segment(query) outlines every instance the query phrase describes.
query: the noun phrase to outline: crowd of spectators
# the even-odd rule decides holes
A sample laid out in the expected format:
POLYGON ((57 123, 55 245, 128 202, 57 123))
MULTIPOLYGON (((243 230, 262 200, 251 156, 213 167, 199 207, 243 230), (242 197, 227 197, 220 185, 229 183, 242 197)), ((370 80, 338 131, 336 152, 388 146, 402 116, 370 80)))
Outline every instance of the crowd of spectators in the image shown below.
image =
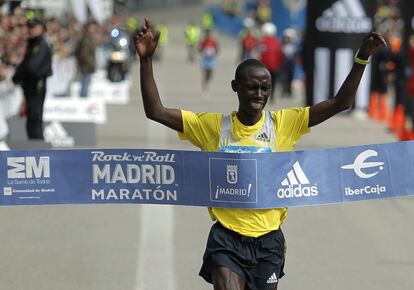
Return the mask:
MULTIPOLYGON (((122 12, 109 18, 105 23, 99 25, 91 19, 85 24, 80 23, 72 16, 62 19, 41 17, 41 13, 16 7, 10 14, 0 14, 0 135, 0 140, 4 138, 8 131, 5 119, 16 113, 22 116, 27 113, 24 109, 24 101, 15 95, 23 95, 21 90, 12 80, 16 69, 23 60, 29 43, 29 23, 34 19, 41 21, 45 29, 44 36, 52 52, 53 57, 52 66, 53 75, 47 80, 53 82, 54 86, 47 94, 55 96, 69 96, 71 83, 78 79, 84 84, 89 84, 91 75, 96 69, 105 69, 107 58, 107 47, 110 41, 110 32, 115 26, 128 31, 126 12, 122 12), (81 64, 85 64, 85 59, 91 60, 86 68, 81 64), (20 100, 20 104, 16 104, 16 100, 20 100), (19 109, 15 110, 17 105, 19 109)), ((87 85, 80 93, 82 97, 87 96, 87 85)))

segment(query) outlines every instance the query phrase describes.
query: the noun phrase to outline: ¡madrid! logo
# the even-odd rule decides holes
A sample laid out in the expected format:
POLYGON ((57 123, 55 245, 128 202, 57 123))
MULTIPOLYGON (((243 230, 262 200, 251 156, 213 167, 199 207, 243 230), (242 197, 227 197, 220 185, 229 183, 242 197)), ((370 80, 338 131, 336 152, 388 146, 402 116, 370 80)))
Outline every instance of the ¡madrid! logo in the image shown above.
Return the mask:
POLYGON ((287 177, 280 184, 285 187, 277 189, 277 198, 295 198, 315 196, 318 195, 318 189, 316 185, 311 185, 308 179, 300 165, 298 161, 296 161, 293 166, 291 170, 287 173, 287 177))
POLYGON ((321 16, 317 18, 315 25, 318 30, 322 32, 341 33, 369 33, 372 29, 372 20, 367 16, 361 3, 359 0, 339 0, 332 4, 332 6, 323 11, 321 16))

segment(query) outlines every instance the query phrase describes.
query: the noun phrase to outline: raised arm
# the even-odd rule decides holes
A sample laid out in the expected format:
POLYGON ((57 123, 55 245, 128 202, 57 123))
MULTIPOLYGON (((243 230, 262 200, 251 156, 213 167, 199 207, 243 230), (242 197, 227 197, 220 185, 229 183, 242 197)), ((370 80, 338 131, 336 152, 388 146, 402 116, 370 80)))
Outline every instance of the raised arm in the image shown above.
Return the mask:
POLYGON ((164 107, 161 101, 153 74, 152 57, 156 49, 160 35, 159 31, 153 36, 151 24, 146 17, 142 31, 135 36, 135 47, 140 59, 140 80, 141 92, 146 116, 150 119, 165 125, 179 132, 183 132, 183 125, 181 111, 178 109, 168 108, 164 107))
MULTIPOLYGON (((335 97, 331 99, 321 102, 310 107, 309 123, 309 127, 317 125, 330 118, 340 112, 350 108, 354 102, 356 92, 363 74, 365 67, 365 65, 354 62, 351 70, 335 97)), ((380 46, 386 46, 386 43, 384 39, 379 33, 371 32, 364 39, 357 55, 357 58, 363 60, 368 60, 369 56, 376 52, 380 46)))

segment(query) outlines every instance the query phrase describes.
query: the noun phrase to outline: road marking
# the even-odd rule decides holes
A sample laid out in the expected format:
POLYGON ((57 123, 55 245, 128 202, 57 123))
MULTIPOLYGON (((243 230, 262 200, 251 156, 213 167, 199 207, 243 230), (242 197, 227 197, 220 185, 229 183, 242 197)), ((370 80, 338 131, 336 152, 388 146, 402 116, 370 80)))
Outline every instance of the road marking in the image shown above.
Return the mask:
POLYGON ((173 206, 166 205, 164 206, 145 205, 139 207, 140 215, 140 229, 138 232, 137 265, 137 272, 135 282, 135 290, 161 289, 168 290, 176 290, 176 271, 173 263, 174 253, 173 225, 174 217, 173 206))

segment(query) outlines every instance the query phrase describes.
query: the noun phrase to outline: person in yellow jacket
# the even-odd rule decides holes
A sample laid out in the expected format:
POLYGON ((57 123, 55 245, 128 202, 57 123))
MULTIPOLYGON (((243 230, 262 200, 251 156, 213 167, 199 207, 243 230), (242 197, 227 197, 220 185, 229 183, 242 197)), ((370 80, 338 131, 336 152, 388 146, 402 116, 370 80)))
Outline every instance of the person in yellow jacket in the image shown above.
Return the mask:
POLYGON ((192 62, 196 59, 195 58, 197 51, 197 47, 199 42, 200 36, 201 30, 200 32, 200 27, 193 22, 191 22, 186 25, 184 33, 185 35, 185 39, 188 55, 187 53, 188 59, 191 63, 192 62))
POLYGON ((269 5, 270 4, 265 1, 264 2, 259 4, 256 11, 256 19, 259 24, 263 24, 270 21, 271 17, 272 11, 269 5))
POLYGON ((214 20, 212 14, 208 11, 207 11, 203 13, 202 18, 202 26, 203 30, 212 30, 214 27, 214 20))
POLYGON ((163 53, 163 52, 165 48, 168 44, 169 38, 167 25, 163 22, 160 22, 160 23, 156 25, 156 30, 160 32, 159 45, 159 47, 154 55, 154 58, 157 60, 161 60, 163 53))
MULTIPOLYGON (((371 33, 366 36, 355 59, 352 69, 335 97, 309 107, 288 109, 266 112, 264 109, 271 92, 271 80, 270 73, 262 63, 255 59, 248 59, 238 65, 231 86, 238 98, 238 109, 226 116, 221 113, 201 112, 197 113, 163 106, 153 74, 152 58, 159 40, 159 32, 153 34, 150 22, 146 19, 142 32, 136 38, 135 45, 140 61, 140 77, 141 91, 144 108, 147 117, 177 131, 181 139, 188 140, 203 151, 237 152, 264 152, 291 151, 302 135, 309 132, 311 127, 318 125, 336 114, 351 107, 354 101, 357 89, 369 57, 381 46, 386 44, 382 36, 376 33, 371 33)), ((215 290, 233 289, 276 290, 279 280, 284 274, 283 268, 285 260, 285 240, 280 226, 287 218, 287 208, 252 209, 210 208, 210 213, 216 222, 211 228, 207 243, 200 274, 207 282, 212 283, 215 290)))

